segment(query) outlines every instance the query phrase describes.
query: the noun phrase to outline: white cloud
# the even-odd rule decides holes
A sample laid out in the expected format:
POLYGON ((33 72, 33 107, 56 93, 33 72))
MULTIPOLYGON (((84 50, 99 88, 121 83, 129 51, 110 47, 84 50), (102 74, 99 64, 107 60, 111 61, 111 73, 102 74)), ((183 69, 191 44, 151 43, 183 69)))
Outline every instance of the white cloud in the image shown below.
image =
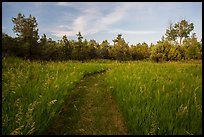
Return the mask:
POLYGON ((163 31, 150 31, 142 30, 144 31, 138 30, 140 31, 127 30, 119 29, 115 29, 107 32, 110 33, 116 33, 120 34, 118 33, 123 34, 128 34, 143 35, 156 34, 163 33, 163 31))
MULTIPOLYGON (((52 34, 58 37, 62 37, 63 35, 74 36, 80 31, 84 36, 90 34, 94 34, 98 32, 104 31, 110 33, 116 33, 140 35, 161 34, 165 33, 162 31, 149 31, 150 26, 147 26, 146 30, 131 30, 127 28, 127 30, 119 29, 115 29, 111 28, 111 27, 116 24, 121 22, 119 21, 124 21, 128 22, 127 18, 133 22, 137 23, 136 29, 140 27, 143 27, 143 24, 139 24, 139 23, 144 22, 144 24, 152 19, 153 24, 155 22, 154 21, 158 19, 158 12, 162 11, 158 9, 162 9, 166 7, 163 5, 169 5, 166 3, 149 3, 151 2, 146 3, 142 3, 138 2, 134 3, 124 3, 119 2, 115 3, 87 3, 79 2, 81 3, 71 2, 60 2, 56 4, 59 6, 66 6, 71 7, 77 9, 80 13, 80 15, 75 18, 70 24, 65 23, 60 25, 53 30, 52 34), (154 9, 157 7, 157 10, 154 9), (108 11, 105 10, 108 9, 108 11), (108 14, 103 14, 106 13, 108 14)), ((169 8, 175 5, 174 2, 167 7, 169 8)))
POLYGON ((52 35, 59 37, 63 37, 64 35, 68 35, 67 31, 58 30, 60 31, 54 30, 56 31, 51 31, 52 35))
MULTIPOLYGON (((67 35, 71 36, 76 35, 79 31, 83 34, 81 35, 93 34, 101 31, 108 30, 110 26, 124 19, 125 15, 126 15, 129 8, 133 6, 129 4, 116 4, 116 7, 113 7, 112 11, 106 15, 105 16, 100 7, 96 8, 96 7, 90 4, 89 7, 90 8, 81 9, 81 15, 76 18, 72 23, 71 25, 62 25, 64 24, 59 25, 56 29, 52 31, 52 34, 58 37, 62 37, 63 35, 67 35), (68 31, 62 30, 60 30, 60 28, 67 28, 72 29, 68 31)), ((63 6, 69 6, 73 4, 74 3, 58 3, 58 5, 63 6)))
POLYGON ((101 25, 110 25, 119 21, 122 20, 126 12, 127 8, 126 6, 121 7, 123 6, 119 7, 116 7, 113 12, 112 12, 104 17, 100 19, 98 23, 101 23, 101 25))
POLYGON ((73 6, 74 3, 72 2, 58 2, 57 5, 62 6, 73 6))

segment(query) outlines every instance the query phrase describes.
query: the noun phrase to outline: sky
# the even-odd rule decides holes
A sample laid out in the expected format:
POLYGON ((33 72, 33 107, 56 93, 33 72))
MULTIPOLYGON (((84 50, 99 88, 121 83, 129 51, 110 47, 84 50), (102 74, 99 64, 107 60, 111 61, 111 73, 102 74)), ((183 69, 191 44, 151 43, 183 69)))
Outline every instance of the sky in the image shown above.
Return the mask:
POLYGON ((56 41, 62 39, 62 36, 66 35, 70 39, 76 40, 77 38, 76 34, 80 31, 84 39, 91 40, 93 39, 100 43, 104 40, 108 40, 109 43, 112 44, 112 40, 116 38, 118 34, 122 34, 122 37, 130 44, 136 44, 146 42, 147 44, 156 43, 165 34, 166 30, 169 26, 170 22, 174 24, 181 21, 183 19, 187 20, 190 23, 194 23, 194 28, 193 32, 195 33, 199 41, 202 37, 202 2, 2 2, 2 32, 3 32, 13 37, 17 36, 12 30, 14 25, 11 18, 16 17, 19 12, 25 15, 25 17, 29 17, 30 14, 36 18, 38 24, 39 34, 40 38, 45 32, 47 38, 51 38, 56 41))

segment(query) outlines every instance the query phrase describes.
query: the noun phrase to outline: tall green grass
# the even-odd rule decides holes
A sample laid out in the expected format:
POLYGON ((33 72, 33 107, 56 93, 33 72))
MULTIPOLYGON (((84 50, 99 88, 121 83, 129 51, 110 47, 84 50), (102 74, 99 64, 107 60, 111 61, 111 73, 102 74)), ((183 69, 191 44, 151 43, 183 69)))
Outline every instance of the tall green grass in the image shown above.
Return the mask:
POLYGON ((59 114, 62 105, 68 95, 72 93, 75 86, 83 77, 106 69, 111 68, 106 75, 106 81, 110 86, 113 96, 119 105, 121 109, 130 133, 131 134, 202 134, 202 64, 184 63, 166 63, 160 64, 148 62, 128 62, 124 63, 110 62, 106 63, 90 62, 83 63, 70 61, 64 62, 47 62, 27 61, 17 58, 7 57, 2 59, 2 134, 41 134, 49 125, 53 118, 59 114))
POLYGON ((129 130, 130 134, 144 135, 153 134, 159 135, 190 134, 202 134, 202 64, 182 63, 175 62, 169 63, 165 63, 137 62, 130 62, 128 63, 116 63, 112 65, 112 69, 107 72, 106 82, 109 83, 112 94, 121 109, 122 112, 129 130))
POLYGON ((84 63, 68 61, 69 62, 48 62, 26 61, 18 58, 10 57, 4 57, 2 60, 2 134, 41 134, 48 126, 50 122, 53 118, 59 114, 62 105, 67 96, 71 93, 75 86, 84 76, 89 74, 94 73, 105 70, 106 66, 101 63, 84 63))

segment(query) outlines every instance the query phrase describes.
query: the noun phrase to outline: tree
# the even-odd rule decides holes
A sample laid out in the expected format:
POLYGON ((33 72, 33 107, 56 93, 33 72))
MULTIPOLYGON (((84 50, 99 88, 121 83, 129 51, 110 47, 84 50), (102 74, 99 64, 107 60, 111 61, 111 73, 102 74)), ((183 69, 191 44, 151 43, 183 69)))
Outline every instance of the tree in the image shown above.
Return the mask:
POLYGON ((170 50, 172 55, 172 52, 174 52, 173 48, 172 51, 171 49, 172 47, 172 45, 166 40, 164 41, 158 41, 156 45, 151 47, 151 53, 150 58, 155 61, 157 62, 168 61, 169 59, 169 51, 170 53, 170 50))
POLYGON ((18 55, 21 51, 19 49, 18 38, 13 38, 5 33, 2 32, 2 51, 3 55, 18 55))
POLYGON ((169 29, 166 30, 166 34, 164 34, 168 37, 166 39, 169 41, 175 41, 177 37, 177 32, 175 28, 174 28, 172 23, 170 23, 169 29))
POLYGON ((62 58, 66 60, 67 60, 71 59, 71 55, 72 49, 71 45, 66 35, 65 34, 62 38, 61 42, 62 44, 62 55, 63 57, 62 58))
POLYGON ((37 47, 38 51, 38 54, 39 58, 44 59, 46 58, 47 53, 47 49, 48 41, 46 35, 47 34, 43 34, 39 41, 39 46, 37 47))
POLYGON ((106 40, 102 41, 102 43, 100 45, 100 46, 99 51, 100 49, 99 57, 104 59, 108 59, 109 57, 109 45, 110 45, 108 41, 106 40))
POLYGON ((183 20, 179 23, 175 24, 175 28, 178 33, 177 35, 180 39, 180 43, 179 41, 180 45, 181 45, 182 38, 184 37, 185 38, 189 37, 190 32, 194 29, 193 23, 187 24, 189 23, 185 20, 183 20))
POLYGON ((62 38, 62 41, 64 46, 68 46, 69 44, 69 42, 66 35, 65 34, 62 38))
POLYGON ((120 60, 126 60, 130 59, 130 55, 131 56, 129 52, 129 47, 127 43, 125 41, 121 34, 118 34, 117 38, 113 40, 114 44, 114 46, 113 50, 115 55, 115 59, 120 60))
POLYGON ((85 60, 92 58, 90 56, 90 48, 88 47, 88 43, 87 39, 85 39, 82 44, 81 50, 81 54, 80 52, 81 56, 82 60, 81 58, 82 61, 85 60))
POLYGON ((185 53, 186 59, 201 59, 202 57, 202 45, 201 43, 197 41, 197 38, 195 33, 193 33, 190 38, 186 38, 184 41, 184 45, 183 46, 185 53))
POLYGON ((29 57, 31 57, 32 51, 33 46, 36 46, 37 44, 38 38, 39 40, 37 25, 38 25, 36 19, 36 18, 31 15, 30 14, 28 18, 25 18, 25 15, 24 15, 20 13, 19 13, 17 17, 15 19, 13 16, 12 21, 14 24, 13 30, 21 40, 21 42, 28 51, 29 49, 29 57))
POLYGON ((76 34, 78 38, 77 37, 78 41, 78 42, 82 42, 83 36, 82 37, 81 32, 77 33, 79 34, 76 34))
POLYGON ((81 60, 81 61, 85 60, 83 53, 83 42, 82 41, 83 37, 80 31, 78 34, 76 34, 78 40, 79 41, 75 42, 75 45, 72 51, 72 58, 77 60, 81 60))
POLYGON ((40 45, 43 46, 47 44, 47 41, 46 34, 43 34, 43 35, 40 40, 40 45))
POLYGON ((179 39, 180 47, 182 44, 182 39, 185 38, 189 37, 190 32, 194 29, 194 27, 193 23, 190 23, 190 24, 185 20, 181 20, 181 21, 175 24, 173 28, 172 24, 171 23, 169 29, 166 30, 166 34, 164 35, 166 35, 168 40, 172 40, 175 41, 178 37, 179 39))
POLYGON ((88 49, 90 58, 93 59, 99 57, 97 53, 99 52, 97 52, 98 50, 97 51, 98 43, 94 40, 90 40, 88 43, 88 49))

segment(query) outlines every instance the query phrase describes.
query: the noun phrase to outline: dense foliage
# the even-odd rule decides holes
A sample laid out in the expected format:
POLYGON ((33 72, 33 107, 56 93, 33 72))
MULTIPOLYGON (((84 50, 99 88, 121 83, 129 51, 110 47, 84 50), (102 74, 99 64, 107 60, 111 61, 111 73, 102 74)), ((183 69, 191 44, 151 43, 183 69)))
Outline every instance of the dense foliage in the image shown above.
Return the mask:
POLYGON ((166 31, 166 38, 162 37, 162 39, 155 44, 148 45, 146 42, 133 45, 129 45, 120 34, 113 40, 114 44, 112 46, 106 39, 101 43, 99 43, 94 40, 83 40, 83 37, 81 33, 76 34, 78 40, 69 40, 66 35, 62 37, 62 39, 54 42, 51 38, 47 38, 44 33, 41 38, 39 38, 36 18, 30 15, 27 19, 24 15, 19 13, 17 17, 12 19, 14 26, 13 30, 17 35, 18 37, 13 38, 2 32, 2 48, 3 54, 7 54, 25 58, 29 59, 50 60, 56 61, 59 60, 79 60, 81 61, 93 59, 99 59, 126 60, 140 60, 149 59, 153 60, 157 62, 162 61, 177 60, 175 61, 190 59, 202 59, 202 41, 199 42, 196 37, 196 35, 194 32, 189 38, 190 32, 194 29, 193 23, 188 24, 187 20, 183 20, 174 25, 173 28, 172 23, 166 31), (178 38, 179 38, 180 45, 176 40, 178 38), (183 42, 183 45, 180 43, 183 42))

